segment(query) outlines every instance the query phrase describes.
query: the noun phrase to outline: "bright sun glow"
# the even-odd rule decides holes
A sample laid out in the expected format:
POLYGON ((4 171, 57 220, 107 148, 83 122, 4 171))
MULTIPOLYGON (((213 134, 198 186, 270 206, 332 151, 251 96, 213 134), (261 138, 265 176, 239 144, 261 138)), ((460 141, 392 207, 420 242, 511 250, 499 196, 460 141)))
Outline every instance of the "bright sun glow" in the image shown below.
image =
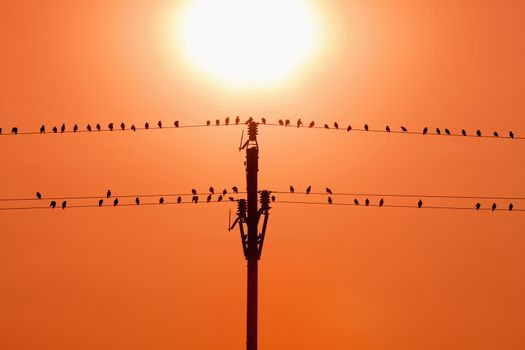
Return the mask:
POLYGON ((178 31, 186 59, 196 68, 209 74, 228 84, 238 86, 264 86, 273 85, 286 78, 308 60, 319 46, 319 33, 318 22, 307 0, 194 0, 187 3, 181 14, 178 31))

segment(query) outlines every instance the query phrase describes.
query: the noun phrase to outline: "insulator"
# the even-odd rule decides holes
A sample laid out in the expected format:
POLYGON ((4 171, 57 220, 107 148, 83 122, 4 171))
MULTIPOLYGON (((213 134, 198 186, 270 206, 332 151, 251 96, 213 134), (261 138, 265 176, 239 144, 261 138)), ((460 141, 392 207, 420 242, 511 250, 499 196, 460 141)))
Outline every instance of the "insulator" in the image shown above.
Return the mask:
POLYGON ((248 129, 249 141, 256 141, 258 132, 258 123, 254 122, 252 122, 248 125, 248 129))
POLYGON ((237 213, 239 217, 244 218, 246 218, 247 205, 245 199, 239 199, 237 205, 238 203, 238 209, 237 213))
POLYGON ((260 194, 260 199, 261 209, 266 210, 267 210, 271 207, 269 207, 270 201, 270 192, 266 190, 262 190, 260 194))

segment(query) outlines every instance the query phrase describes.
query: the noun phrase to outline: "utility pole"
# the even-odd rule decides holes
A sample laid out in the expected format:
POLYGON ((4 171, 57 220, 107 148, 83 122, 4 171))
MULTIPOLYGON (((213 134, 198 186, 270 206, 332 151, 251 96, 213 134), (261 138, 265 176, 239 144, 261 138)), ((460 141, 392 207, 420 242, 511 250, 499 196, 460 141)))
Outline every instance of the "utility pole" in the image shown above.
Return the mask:
POLYGON ((242 199, 238 200, 238 217, 232 225, 231 230, 238 223, 239 225, 244 256, 247 261, 247 333, 246 350, 257 350, 258 344, 258 262, 261 256, 269 213, 270 191, 260 191, 260 197, 261 207, 258 209, 258 162, 259 150, 257 140, 258 125, 254 122, 250 122, 248 126, 248 139, 245 144, 240 147, 240 150, 246 149, 246 162, 247 200, 242 199), (258 234, 258 225, 262 214, 264 217, 262 232, 258 234), (247 225, 248 232, 246 235, 243 224, 247 225))

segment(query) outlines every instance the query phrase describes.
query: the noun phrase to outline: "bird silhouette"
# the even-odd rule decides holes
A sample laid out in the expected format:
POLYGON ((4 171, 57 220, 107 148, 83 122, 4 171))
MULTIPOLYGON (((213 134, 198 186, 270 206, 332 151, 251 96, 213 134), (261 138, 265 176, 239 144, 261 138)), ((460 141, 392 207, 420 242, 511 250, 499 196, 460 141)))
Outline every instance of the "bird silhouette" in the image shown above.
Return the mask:
POLYGON ((225 120, 225 125, 229 125, 230 119, 228 116, 225 120))
POLYGON ((96 124, 96 129, 99 131, 101 131, 101 127, 99 123, 96 124))
POLYGON ((220 125, 220 120, 218 119, 217 118, 215 122, 217 127, 218 126, 220 125))
POLYGON ((369 127, 366 123, 364 126, 365 131, 368 131, 369 129, 369 127))
POLYGON ((441 133, 440 129, 438 128, 436 128, 436 134, 440 135, 441 133))
POLYGON ((352 129, 351 125, 348 125, 347 130, 347 132, 351 131, 352 129))
POLYGON ((36 197, 40 200, 42 197, 40 192, 36 192, 36 197))
POLYGON ((303 124, 300 118, 297 120, 297 126, 298 128, 302 126, 303 126, 303 124))
POLYGON ((331 197, 329 195, 328 199, 327 199, 329 204, 332 204, 333 202, 331 197))
POLYGON ((287 119, 285 121, 285 127, 289 126, 290 125, 290 121, 291 120, 287 119))
POLYGON ((265 118, 261 118, 262 124, 266 124, 266 119, 265 118))
POLYGON ((354 199, 354 203, 355 205, 359 205, 359 203, 358 199, 354 199))
POLYGON ((401 130, 404 132, 408 132, 407 128, 403 126, 401 126, 401 130))
POLYGON ((18 135, 18 128, 17 127, 13 127, 11 131, 11 133, 16 135, 17 133, 18 135))
POLYGON ((192 189, 192 191, 191 191, 193 195, 197 195, 197 190, 196 189, 192 189))
POLYGON ((337 129, 338 129, 339 126, 337 122, 334 122, 334 128, 337 129))
POLYGON ((40 133, 43 134, 45 133, 45 125, 42 125, 40 129, 40 133))
POLYGON ((100 199, 98 202, 98 206, 101 207, 103 204, 103 199, 100 199))
POLYGON ((476 134, 478 137, 481 137, 481 132, 482 131, 478 130, 477 129, 476 134))
POLYGON ((382 207, 384 204, 384 200, 382 197, 379 202, 379 207, 382 207))
POLYGON ((66 128, 65 124, 63 124, 62 123, 61 130, 60 129, 61 133, 64 133, 66 128))
POLYGON ((426 126, 423 130, 423 135, 426 135, 428 131, 428 129, 426 126))
POLYGON ((365 202, 365 206, 369 206, 370 202, 368 198, 366 198, 365 202))
POLYGON ((158 124, 157 124, 159 128, 162 128, 163 124, 162 121, 158 121, 158 124))
POLYGON ((120 125, 121 129, 124 130, 125 130, 125 124, 123 121, 120 125))
POLYGON ((54 132, 52 133, 57 133, 58 131, 58 129, 55 125, 52 130, 54 132))
POLYGON ((0 134, 2 134, 2 128, 0 126, 0 134))
POLYGON ((238 193, 238 189, 235 185, 234 187, 233 185, 232 190, 234 193, 238 193))
POLYGON ((308 186, 306 189, 306 194, 309 194, 311 191, 311 186, 308 186))
POLYGON ((495 212, 497 205, 496 207, 496 203, 493 203, 491 208, 493 212, 494 210, 495 212))
POLYGON ((244 123, 248 125, 249 124, 253 121, 253 118, 251 117, 249 117, 247 121, 244 123))
POLYGON ((174 123, 174 125, 177 129, 179 126, 179 122, 177 119, 174 123))
POLYGON ((207 120, 206 125, 209 126, 211 125, 211 121, 209 120, 207 120))
POLYGON ((481 205, 480 203, 476 203, 475 208, 475 210, 479 210, 481 205))
POLYGON ((229 201, 234 202, 235 201, 234 197, 229 197, 229 199, 228 197, 229 201))
POLYGON ((195 195, 195 196, 192 197, 192 203, 193 201, 196 205, 198 203, 199 197, 195 195))
POLYGON ((145 124, 145 129, 149 129, 149 124, 147 121, 145 124))
POLYGON ((294 193, 294 187, 292 186, 290 186, 290 192, 293 193, 294 193))
POLYGON ((90 133, 92 130, 91 126, 89 123, 86 128, 90 133))
POLYGON ((220 202, 222 201, 223 197, 222 195, 219 195, 217 201, 220 202))
POLYGON ((63 201, 61 206, 63 210, 64 209, 65 209, 67 205, 67 201, 63 201))
POLYGON ((463 130, 461 131, 463 136, 466 136, 467 134, 466 130, 465 129, 461 129, 463 130))
POLYGON ((134 124, 132 124, 131 129, 131 130, 135 132, 136 130, 136 128, 134 124))
POLYGON ((76 123, 73 128, 73 132, 76 133, 78 130, 78 126, 76 123))
POLYGON ((513 205, 511 202, 509 205, 509 211, 512 211, 513 209, 513 205))
POLYGON ((209 204, 210 200, 211 202, 212 196, 210 193, 207 197, 207 201, 209 204))
POLYGON ((332 194, 332 190, 329 188, 327 188, 325 189, 328 194, 332 194))
POLYGON ((272 195, 271 197, 271 201, 274 202, 275 202, 276 198, 275 195, 272 195))
POLYGON ((212 187, 210 187, 209 190, 212 195, 214 194, 214 188, 212 187))
POLYGON ((324 128, 326 129, 330 129, 329 128, 328 124, 324 124, 324 128))
POLYGON ((420 199, 418 202, 418 208, 421 208, 423 204, 422 200, 420 199))
POLYGON ((178 196, 177 201, 177 202, 179 205, 182 201, 182 197, 180 196, 178 196))
POLYGON ((513 139, 514 138, 514 134, 511 130, 509 133, 509 137, 513 139))
POLYGON ((164 204, 164 199, 165 198, 161 197, 159 199, 159 204, 162 204, 160 205, 164 204))
POLYGON ((139 205, 140 203, 140 198, 138 197, 136 197, 135 200, 136 205, 139 205))
POLYGON ((499 135, 497 131, 494 131, 493 135, 496 137, 499 137, 499 135))
POLYGON ((106 198, 110 198, 111 196, 111 191, 108 189, 107 191, 106 198))
POLYGON ((445 134, 450 135, 451 135, 451 133, 449 129, 447 128, 445 128, 445 134))
POLYGON ((387 132, 391 132, 391 130, 389 126, 387 125, 385 129, 387 132))
POLYGON ((222 193, 224 197, 227 193, 227 190, 225 189, 223 189, 222 193))
POLYGON ((309 128, 313 128, 315 126, 315 122, 313 121, 309 124, 309 128))
POLYGON ((115 207, 116 206, 120 203, 119 202, 118 198, 115 198, 113 203, 115 207))
POLYGON ((57 205, 56 201, 51 201, 50 204, 51 209, 52 208, 56 208, 56 203, 57 205))
POLYGON ((235 120, 235 123, 236 125, 239 124, 240 120, 240 118, 238 115, 235 120))
POLYGON ((114 127, 114 124, 113 123, 109 123, 108 126, 109 130, 112 131, 113 131, 114 127))

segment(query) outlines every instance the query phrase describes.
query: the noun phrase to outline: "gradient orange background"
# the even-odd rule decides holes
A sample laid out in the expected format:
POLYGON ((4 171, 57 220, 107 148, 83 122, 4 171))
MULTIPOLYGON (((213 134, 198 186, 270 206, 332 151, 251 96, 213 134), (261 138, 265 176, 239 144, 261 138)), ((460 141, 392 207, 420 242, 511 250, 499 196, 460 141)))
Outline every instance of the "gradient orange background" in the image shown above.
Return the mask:
MULTIPOLYGON (((518 1, 316 1, 328 35, 325 50, 304 70, 273 89, 229 89, 187 69, 170 32, 179 4, 175 1, 19 1, 0 4, 0 127, 35 131, 42 125, 132 123, 180 120, 187 125, 236 115, 309 120, 377 128, 406 126, 415 131, 427 127, 508 132, 524 136, 525 50, 525 5, 518 1)), ((525 294, 524 215, 517 212, 470 212, 289 205, 273 205, 260 270, 260 348, 267 349, 525 349, 525 294)), ((228 205, 203 205, 10 212, 0 212, 0 349, 243 349, 245 345, 245 265, 237 232, 226 232, 228 205)), ((329 132, 322 130, 260 128, 260 187, 286 190, 292 183, 297 189, 331 187, 334 191, 525 196, 522 141, 329 132)), ((241 128, 212 128, 128 133, 1 137, 0 197, 32 197, 37 190, 48 196, 104 194, 109 187, 114 193, 164 193, 236 186, 244 188, 244 154, 237 151, 241 128)))

